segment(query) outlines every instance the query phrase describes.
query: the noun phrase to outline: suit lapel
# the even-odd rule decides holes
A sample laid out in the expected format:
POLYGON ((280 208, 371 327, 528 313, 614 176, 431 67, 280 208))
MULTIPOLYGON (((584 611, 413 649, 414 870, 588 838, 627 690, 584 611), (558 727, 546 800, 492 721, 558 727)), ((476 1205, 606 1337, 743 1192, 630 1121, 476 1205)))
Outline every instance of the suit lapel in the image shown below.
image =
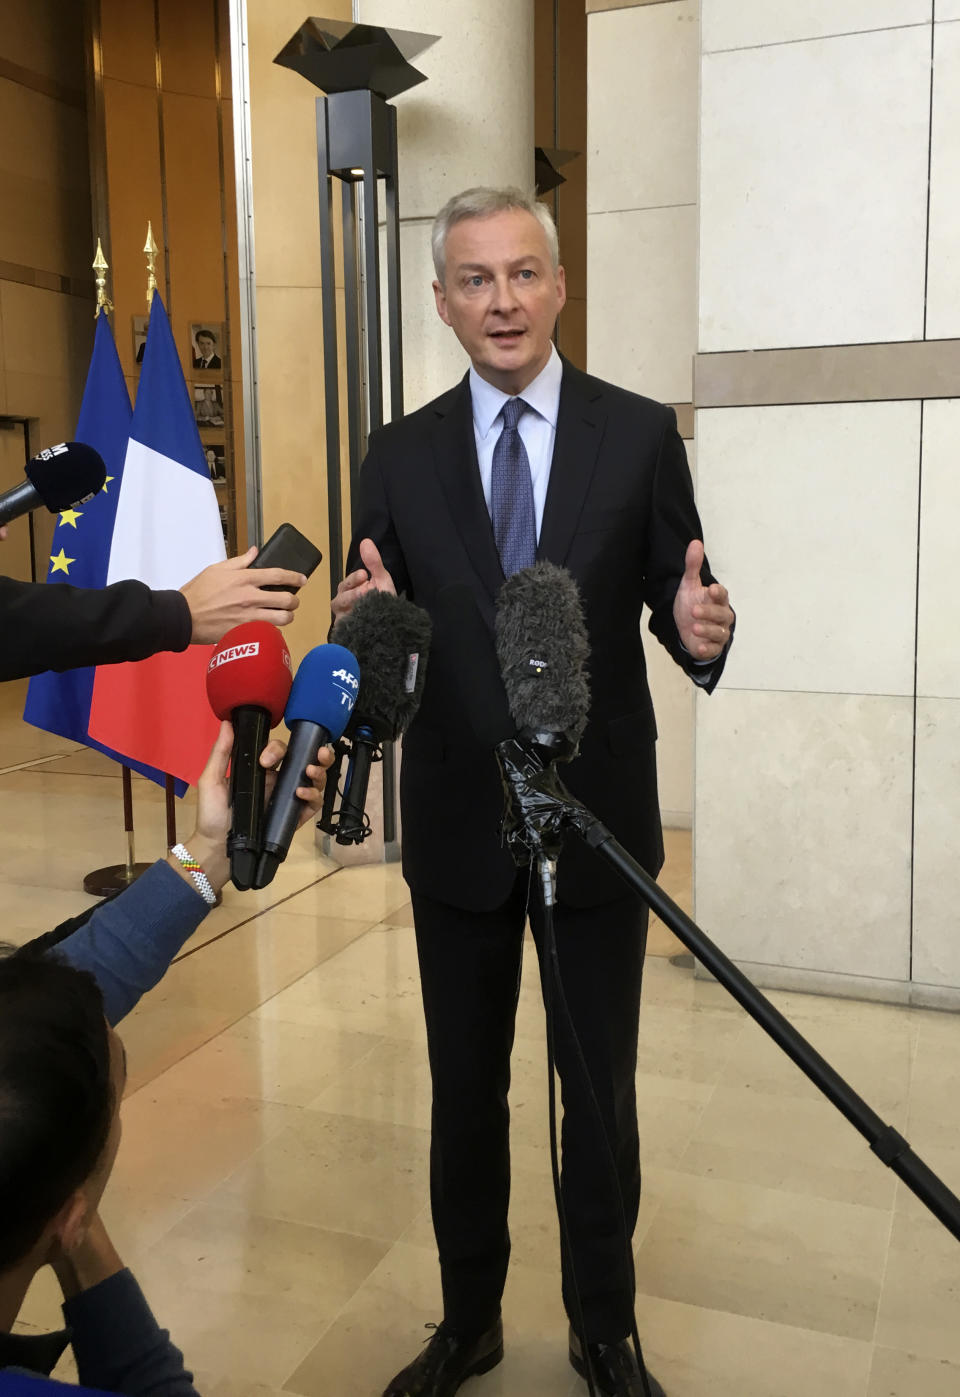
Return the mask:
POLYGON ((594 473, 605 421, 605 411, 600 387, 564 359, 555 445, 537 556, 562 566, 570 549, 584 501, 594 473))
POLYGON ((435 467, 450 511, 472 563, 491 596, 495 597, 505 581, 489 515, 481 486, 473 421, 472 403, 468 374, 452 391, 439 399, 434 407, 437 417, 433 437, 435 467))

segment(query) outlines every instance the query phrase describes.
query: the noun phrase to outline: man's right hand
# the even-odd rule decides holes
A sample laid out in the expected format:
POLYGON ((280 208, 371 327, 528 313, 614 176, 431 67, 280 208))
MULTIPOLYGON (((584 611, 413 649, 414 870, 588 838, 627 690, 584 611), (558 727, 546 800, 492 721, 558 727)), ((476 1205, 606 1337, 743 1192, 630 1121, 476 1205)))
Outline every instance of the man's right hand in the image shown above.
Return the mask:
POLYGON ((257 554, 257 547, 251 547, 246 554, 211 565, 179 589, 189 604, 192 621, 191 644, 216 644, 228 630, 244 622, 265 621, 280 626, 289 624, 300 599, 291 591, 270 592, 263 589, 268 586, 280 586, 291 589, 305 585, 307 578, 298 572, 280 568, 255 569, 250 566, 257 554))
POLYGON ((370 538, 360 541, 360 555, 365 567, 354 571, 341 581, 331 605, 335 620, 348 614, 358 599, 373 589, 395 595, 396 588, 390 573, 385 569, 379 550, 370 538))

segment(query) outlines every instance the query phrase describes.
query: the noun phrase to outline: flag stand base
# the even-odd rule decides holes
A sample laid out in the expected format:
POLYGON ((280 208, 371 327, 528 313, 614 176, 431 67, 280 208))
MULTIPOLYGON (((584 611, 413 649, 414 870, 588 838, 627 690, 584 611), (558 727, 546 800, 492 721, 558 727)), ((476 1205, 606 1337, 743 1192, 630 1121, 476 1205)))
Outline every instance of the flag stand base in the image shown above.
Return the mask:
POLYGON ((91 871, 84 877, 83 888, 86 893, 103 898, 110 897, 125 890, 152 865, 148 863, 142 862, 131 865, 125 864, 112 865, 91 871))

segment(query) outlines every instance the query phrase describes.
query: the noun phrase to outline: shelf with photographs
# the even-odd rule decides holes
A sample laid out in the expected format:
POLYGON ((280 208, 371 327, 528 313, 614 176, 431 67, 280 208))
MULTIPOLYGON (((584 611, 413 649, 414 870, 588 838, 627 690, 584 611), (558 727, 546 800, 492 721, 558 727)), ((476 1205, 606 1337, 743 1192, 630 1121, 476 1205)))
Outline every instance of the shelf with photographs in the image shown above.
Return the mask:
POLYGON ((208 466, 217 496, 221 522, 228 555, 237 551, 237 536, 230 428, 230 386, 225 374, 227 362, 225 327, 221 322, 190 322, 189 327, 189 355, 193 373, 190 387, 195 417, 208 466))

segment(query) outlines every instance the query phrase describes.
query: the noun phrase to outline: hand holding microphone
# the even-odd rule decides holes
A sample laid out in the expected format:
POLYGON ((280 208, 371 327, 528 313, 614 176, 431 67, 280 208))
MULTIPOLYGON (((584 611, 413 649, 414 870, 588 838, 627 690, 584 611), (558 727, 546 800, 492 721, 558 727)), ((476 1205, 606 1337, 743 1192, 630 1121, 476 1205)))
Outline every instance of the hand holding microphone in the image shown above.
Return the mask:
POLYGON ((232 721, 234 736, 231 765, 230 794, 232 820, 227 843, 232 880, 239 890, 251 888, 262 848, 266 771, 259 761, 269 739, 270 730, 281 722, 293 680, 289 651, 278 629, 265 621, 237 625, 225 635, 211 657, 207 672, 207 695, 216 717, 232 721))
POLYGON ((294 679, 284 717, 291 734, 291 741, 265 814, 263 846, 253 886, 259 889, 270 883, 288 851, 295 830, 305 817, 301 791, 304 787, 307 767, 320 747, 329 746, 341 736, 352 713, 360 683, 360 672, 356 657, 341 645, 328 644, 315 647, 305 656, 294 679))
POLYGON ((371 765, 382 758, 382 743, 397 740, 409 725, 422 699, 431 631, 429 613, 393 593, 376 589, 364 593, 336 623, 332 635, 357 657, 362 677, 356 707, 345 733, 352 750, 338 820, 333 820, 332 801, 326 801, 321 827, 343 845, 361 843, 371 829, 364 813, 371 765))
MULTIPOLYGON (((227 772, 234 741, 233 728, 229 721, 224 721, 197 787, 196 827, 184 842, 203 869, 215 892, 219 892, 230 878, 230 862, 227 850, 227 839, 232 817, 229 784, 227 772)), ((296 793, 301 805, 300 824, 315 816, 319 809, 324 788, 325 770, 331 759, 329 753, 320 753, 316 761, 307 764, 305 781, 296 793)), ((268 799, 277 781, 276 769, 286 754, 286 744, 275 737, 269 741, 259 757, 259 765, 265 774, 266 794, 268 799)), ((189 885, 193 885, 189 874, 171 853, 166 861, 189 885)))

